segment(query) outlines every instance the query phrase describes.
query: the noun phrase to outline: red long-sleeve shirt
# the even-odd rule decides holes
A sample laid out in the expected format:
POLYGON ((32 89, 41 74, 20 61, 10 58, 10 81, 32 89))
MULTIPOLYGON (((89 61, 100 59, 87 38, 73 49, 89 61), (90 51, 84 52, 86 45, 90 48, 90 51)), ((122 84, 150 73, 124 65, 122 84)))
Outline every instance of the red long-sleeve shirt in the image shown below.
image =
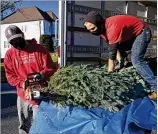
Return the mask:
POLYGON ((105 34, 102 34, 101 37, 106 40, 106 36, 108 38, 109 44, 115 44, 119 42, 121 43, 129 40, 135 37, 141 33, 143 28, 144 28, 145 25, 143 21, 142 21, 136 17, 128 15, 118 15, 110 17, 105 20, 105 34))
POLYGON ((20 98, 29 102, 29 103, 35 105, 40 103, 37 101, 30 101, 26 100, 24 94, 24 90, 22 87, 22 85, 26 79, 28 74, 30 73, 39 72, 43 75, 44 75, 45 80, 48 81, 50 77, 51 76, 53 75, 55 70, 55 66, 47 50, 42 45, 38 44, 37 44, 33 41, 26 41, 28 42, 25 49, 24 50, 20 50, 16 49, 13 47, 9 49, 6 53, 4 60, 4 66, 6 74, 7 79, 9 83, 13 86, 16 86, 17 90, 17 94, 20 98))
POLYGON ((145 26, 145 23, 136 17, 128 15, 118 15, 110 17, 105 20, 105 33, 100 36, 103 38, 103 39, 108 41, 109 45, 109 58, 113 60, 115 60, 116 59, 117 47, 118 44, 124 45, 124 44, 129 45, 125 43, 123 44, 122 43, 130 40, 138 36, 142 31, 145 26))

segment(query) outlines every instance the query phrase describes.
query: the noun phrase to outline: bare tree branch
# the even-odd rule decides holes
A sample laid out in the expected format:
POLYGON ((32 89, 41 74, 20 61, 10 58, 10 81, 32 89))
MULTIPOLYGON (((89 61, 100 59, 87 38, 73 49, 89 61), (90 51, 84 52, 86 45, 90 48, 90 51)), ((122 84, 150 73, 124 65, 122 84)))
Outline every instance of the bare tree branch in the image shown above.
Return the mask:
POLYGON ((3 18, 5 13, 9 10, 13 12, 16 8, 16 5, 17 3, 23 1, 21 0, 2 0, 1 3, 1 20, 3 18))

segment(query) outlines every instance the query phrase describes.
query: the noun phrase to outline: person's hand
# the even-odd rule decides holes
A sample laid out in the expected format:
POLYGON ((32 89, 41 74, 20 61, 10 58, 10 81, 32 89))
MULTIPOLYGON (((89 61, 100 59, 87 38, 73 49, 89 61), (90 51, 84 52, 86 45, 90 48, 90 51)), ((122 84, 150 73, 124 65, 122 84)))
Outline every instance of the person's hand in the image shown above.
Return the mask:
POLYGON ((157 100, 157 92, 155 91, 148 93, 148 97, 153 100, 157 100))
POLYGON ((30 100, 32 100, 31 93, 31 91, 28 87, 25 91, 25 99, 30 100))
POLYGON ((31 100, 31 92, 28 86, 30 86, 28 84, 28 80, 25 80, 22 86, 24 90, 25 99, 30 100, 31 100))
POLYGON ((22 87, 25 91, 27 89, 28 85, 28 80, 25 80, 22 85, 22 87))
POLYGON ((115 68, 114 61, 114 60, 109 59, 108 62, 108 72, 114 72, 114 66, 115 68))

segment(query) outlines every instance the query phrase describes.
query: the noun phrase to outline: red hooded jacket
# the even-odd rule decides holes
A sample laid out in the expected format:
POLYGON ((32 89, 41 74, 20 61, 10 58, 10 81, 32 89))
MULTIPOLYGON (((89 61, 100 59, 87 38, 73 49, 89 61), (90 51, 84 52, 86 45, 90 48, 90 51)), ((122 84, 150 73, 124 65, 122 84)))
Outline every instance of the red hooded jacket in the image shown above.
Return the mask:
POLYGON ((17 90, 17 95, 22 99, 28 101, 28 103, 35 105, 40 103, 37 101, 29 101, 25 99, 24 94, 24 90, 22 87, 22 85, 26 79, 28 74, 31 73, 38 72, 44 75, 45 80, 48 81, 51 75, 52 76, 54 74, 55 70, 55 66, 51 58, 51 57, 46 48, 45 48, 41 45, 34 42, 36 41, 26 41, 28 42, 25 49, 23 50, 19 50, 13 47, 9 49, 6 53, 4 60, 4 64, 6 75, 8 81, 12 86, 16 86, 17 90))

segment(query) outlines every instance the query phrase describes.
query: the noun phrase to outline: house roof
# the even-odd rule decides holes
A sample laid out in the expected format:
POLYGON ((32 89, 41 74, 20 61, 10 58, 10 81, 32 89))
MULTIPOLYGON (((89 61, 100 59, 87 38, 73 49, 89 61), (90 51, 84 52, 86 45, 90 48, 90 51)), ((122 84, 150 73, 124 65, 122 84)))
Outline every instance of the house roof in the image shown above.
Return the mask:
POLYGON ((47 12, 42 11, 42 10, 37 7, 33 6, 34 7, 28 7, 19 9, 15 12, 11 14, 2 20, 2 24, 12 23, 23 22, 31 21, 42 20, 46 20, 50 22, 51 22, 56 19, 57 19, 57 16, 53 13, 51 11, 47 12))
POLYGON ((47 14, 54 20, 58 19, 58 17, 51 11, 46 11, 47 14))

